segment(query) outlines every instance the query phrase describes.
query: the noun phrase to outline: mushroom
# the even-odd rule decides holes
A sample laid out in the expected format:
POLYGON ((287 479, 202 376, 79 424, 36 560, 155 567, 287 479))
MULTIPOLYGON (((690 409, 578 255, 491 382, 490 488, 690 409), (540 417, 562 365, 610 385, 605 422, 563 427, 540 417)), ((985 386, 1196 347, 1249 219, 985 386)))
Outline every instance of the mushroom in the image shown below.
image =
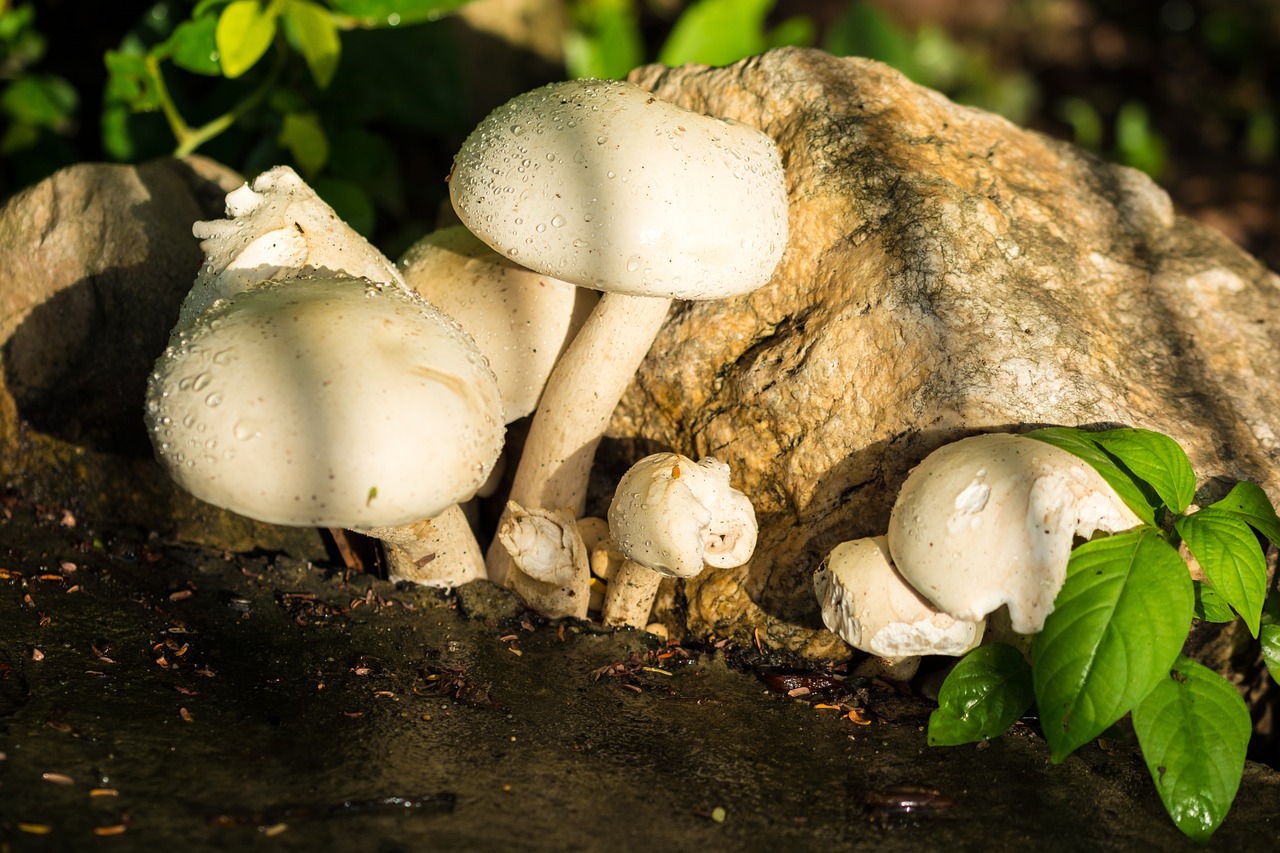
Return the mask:
POLYGON ((496 538, 506 550, 518 571, 511 573, 512 587, 524 601, 539 601, 539 611, 550 618, 568 617, 585 619, 590 605, 590 579, 588 569, 588 553, 572 512, 566 509, 550 510, 535 507, 527 509, 514 502, 509 502, 500 523, 496 538))
POLYGON ((813 576, 813 584, 824 624, 851 646, 880 658, 867 673, 903 680, 910 679, 923 655, 961 656, 978 645, 983 635, 984 621, 957 619, 933 607, 901 577, 893 565, 884 535, 842 543, 834 548, 813 576))
POLYGON ((977 620, 1006 604, 1013 630, 1021 635, 1040 632, 1062 585, 1075 537, 1088 538, 1098 531, 1113 533, 1136 527, 1141 521, 1092 467, 1069 452, 1025 436, 989 433, 964 439, 935 450, 908 475, 892 511, 886 540, 899 574, 936 607, 958 619, 977 620))
MULTIPOLYGON (((576 80, 551 85, 519 96, 491 113, 469 136, 456 157, 450 181, 450 196, 461 221, 494 249, 531 269, 605 293, 556 366, 540 400, 513 482, 511 498, 523 506, 566 508, 582 515, 589 471, 596 447, 619 400, 664 321, 672 298, 715 299, 752 292, 770 279, 788 240, 786 188, 780 157, 772 140, 756 128, 687 111, 623 81, 576 80)), ((506 555, 498 548, 490 550, 490 576, 502 576, 506 555)))
POLYGON ((598 294, 523 267, 497 253, 463 226, 450 226, 431 233, 412 245, 399 263, 406 285, 456 321, 471 335, 497 377, 507 424, 532 413, 558 357, 596 304, 598 294))
POLYGON ((690 578, 699 575, 705 567, 722 568, 738 567, 750 559, 756 545, 757 527, 753 507, 746 496, 729 485, 729 466, 709 456, 696 463, 687 457, 669 452, 647 456, 631 467, 621 479, 607 515, 614 544, 627 560, 611 574, 602 616, 605 625, 645 626, 660 580, 664 577, 690 578))
POLYGON ((491 468, 504 436, 496 381, 469 337, 452 321, 407 289, 392 264, 344 223, 290 170, 281 166, 227 195, 228 220, 195 223, 207 260, 180 311, 179 320, 149 382, 147 411, 156 453, 177 482, 197 497, 260 520, 283 524, 351 527, 384 539, 396 578, 398 566, 412 579, 447 586, 484 576, 483 560, 457 502, 473 493, 491 468), (434 437, 421 431, 433 424, 442 431, 434 437))

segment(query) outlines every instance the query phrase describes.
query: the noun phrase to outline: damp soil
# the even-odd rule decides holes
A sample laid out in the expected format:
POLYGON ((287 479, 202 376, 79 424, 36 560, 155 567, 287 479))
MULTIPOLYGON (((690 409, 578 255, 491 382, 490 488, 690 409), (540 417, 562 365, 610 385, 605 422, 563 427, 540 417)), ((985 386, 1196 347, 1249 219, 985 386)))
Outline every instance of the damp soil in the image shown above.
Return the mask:
MULTIPOLYGON (((236 554, 93 530, 88 521, 8 495, 0 519, 0 851, 209 849, 330 850, 878 850, 1011 849, 1033 843, 1038 850, 1206 849, 1182 838, 1166 817, 1130 739, 1096 741, 1055 767, 1032 723, 982 747, 929 748, 923 731, 932 704, 898 686, 847 677, 838 669, 794 670, 762 649, 712 642, 697 646, 667 644, 645 633, 539 619, 491 584, 478 581, 451 594, 405 587, 279 554, 236 554)), ((1207 849, 1272 851, 1280 838, 1280 775, 1250 763, 1235 807, 1207 849)))

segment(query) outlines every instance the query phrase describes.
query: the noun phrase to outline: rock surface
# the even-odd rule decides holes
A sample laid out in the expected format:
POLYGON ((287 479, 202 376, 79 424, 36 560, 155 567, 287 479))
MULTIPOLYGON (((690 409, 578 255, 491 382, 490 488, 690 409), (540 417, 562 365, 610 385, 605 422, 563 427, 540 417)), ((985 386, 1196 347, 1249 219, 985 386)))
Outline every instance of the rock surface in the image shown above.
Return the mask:
POLYGON ((626 464, 655 449, 718 457, 732 467, 735 485, 753 498, 762 529, 756 556, 745 568, 711 572, 666 595, 666 622, 686 621, 692 635, 751 636, 813 657, 840 654, 834 636, 820 629, 809 579, 824 555, 841 541, 884 533, 893 499, 910 468, 935 447, 968 433, 1056 425, 1116 424, 1157 429, 1182 442, 1201 477, 1255 480, 1280 498, 1280 290, 1276 276, 1217 234, 1175 213, 1166 194, 1139 172, 1113 165, 979 110, 958 106, 878 63, 786 48, 724 69, 643 67, 631 79, 688 109, 751 123, 769 133, 781 148, 789 186, 791 242, 772 283, 748 297, 677 307, 613 419, 596 498, 603 501, 626 464))
POLYGON ((155 358, 160 354, 203 257, 190 228, 195 220, 222 217, 224 195, 243 181, 225 168, 198 157, 185 160, 159 160, 138 166, 83 164, 70 167, 13 197, 0 212, 0 483, 20 484, 24 492, 92 517, 96 524, 124 524, 176 533, 179 537, 241 551, 259 547, 289 550, 301 556, 325 554, 316 531, 268 527, 212 508, 182 493, 154 462, 142 419, 145 383, 155 358))

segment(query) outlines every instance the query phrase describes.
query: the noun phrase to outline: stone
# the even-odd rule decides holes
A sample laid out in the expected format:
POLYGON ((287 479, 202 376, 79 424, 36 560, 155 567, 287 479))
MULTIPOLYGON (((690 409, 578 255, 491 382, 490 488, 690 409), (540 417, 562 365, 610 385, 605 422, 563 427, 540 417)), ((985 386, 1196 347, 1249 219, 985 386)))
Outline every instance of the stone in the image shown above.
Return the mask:
POLYGON ((15 195, 0 212, 0 482, 104 526, 121 525, 160 530, 184 539, 236 550, 288 550, 299 556, 324 556, 323 544, 314 530, 280 528, 259 524, 198 502, 175 487, 153 459, 142 416, 145 384, 155 358, 161 353, 203 256, 190 228, 195 220, 222 217, 224 194, 244 182, 239 176, 205 158, 163 159, 136 166, 78 163, 15 195))
POLYGON ((959 106, 877 62, 785 48, 725 68, 648 66, 633 72, 631 80, 691 110, 750 123, 771 134, 781 149, 789 187, 791 243, 771 283, 748 297, 677 306, 617 410, 600 457, 594 501, 603 502, 627 464, 656 449, 715 456, 731 466, 735 486, 752 497, 761 526, 756 556, 741 569, 718 570, 663 591, 664 621, 698 636, 758 637, 761 643, 814 658, 846 654, 819 622, 810 576, 838 542, 884 533, 894 498, 908 471, 932 449, 967 434, 1054 425, 1125 425, 1167 432, 1187 449, 1209 501, 1235 480, 1252 479, 1280 498, 1280 291, 1278 277, 1217 233, 1176 213, 1167 195, 1145 176, 976 109, 959 106))

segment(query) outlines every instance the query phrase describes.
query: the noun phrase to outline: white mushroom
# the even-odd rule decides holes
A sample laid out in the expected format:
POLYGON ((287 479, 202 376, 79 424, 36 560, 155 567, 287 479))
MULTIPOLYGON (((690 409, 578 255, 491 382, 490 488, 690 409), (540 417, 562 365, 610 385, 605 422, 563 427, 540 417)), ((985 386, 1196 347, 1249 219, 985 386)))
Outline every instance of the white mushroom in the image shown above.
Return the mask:
POLYGON ((558 357, 585 320, 598 298, 597 293, 525 268, 499 254, 464 227, 454 226, 437 230, 413 244, 399 263, 406 284, 457 322, 471 335, 497 377, 507 423, 532 413, 558 357))
POLYGON ((738 566, 750 559, 756 545, 757 525, 750 499, 729 485, 729 466, 709 456, 697 462, 675 453, 658 453, 642 459, 629 469, 620 481, 608 514, 613 542, 627 561, 612 574, 606 594, 603 619, 606 625, 645 626, 661 577, 691 578, 701 573, 704 567, 725 568, 738 566))
POLYGON ((485 575, 479 550, 457 504, 481 484, 503 442, 501 410, 494 377, 466 333, 406 288, 393 265, 344 223, 290 170, 281 166, 227 196, 228 219, 194 225, 207 260, 181 309, 180 319, 149 383, 148 416, 157 453, 177 482, 200 498, 266 522, 352 527, 385 539, 393 573, 437 585, 452 585, 485 575), (439 434, 423 433, 434 424, 439 434))
POLYGON ((833 550, 814 575, 813 582, 824 624, 852 647, 881 658, 877 672, 901 680, 911 677, 920 656, 929 655, 960 656, 977 646, 983 636, 983 621, 957 619, 933 607, 899 576, 891 560, 885 536, 843 542, 833 550))
POLYGON ((887 540, 894 564, 904 579, 939 609, 959 619, 977 620, 1006 603, 1014 631, 1021 634, 1040 632, 1064 580, 1074 538, 1088 538, 1096 532, 1119 532, 1141 522, 1093 468, 1067 451, 1024 436, 991 433, 964 439, 935 450, 908 475, 892 511, 887 540))
MULTIPOLYGON (((468 138, 456 157, 450 183, 451 199, 461 220, 489 245, 526 267, 606 293, 551 375, 540 402, 515 477, 510 497, 524 506, 568 507, 582 514, 591 460, 611 414, 665 319, 671 298, 710 299, 748 293, 767 282, 780 259, 788 239, 785 179, 776 145, 764 134, 746 125, 696 114, 660 100, 632 84, 578 79, 523 94, 489 115, 468 138)), ((505 553, 490 549, 490 576, 504 576, 505 553)))
POLYGON ((552 618, 566 617, 586 618, 590 603, 590 582, 587 551, 572 511, 565 509, 554 511, 537 508, 528 509, 509 501, 497 532, 497 540, 506 550, 518 571, 512 573, 512 587, 525 602, 538 601, 540 613, 552 618))

